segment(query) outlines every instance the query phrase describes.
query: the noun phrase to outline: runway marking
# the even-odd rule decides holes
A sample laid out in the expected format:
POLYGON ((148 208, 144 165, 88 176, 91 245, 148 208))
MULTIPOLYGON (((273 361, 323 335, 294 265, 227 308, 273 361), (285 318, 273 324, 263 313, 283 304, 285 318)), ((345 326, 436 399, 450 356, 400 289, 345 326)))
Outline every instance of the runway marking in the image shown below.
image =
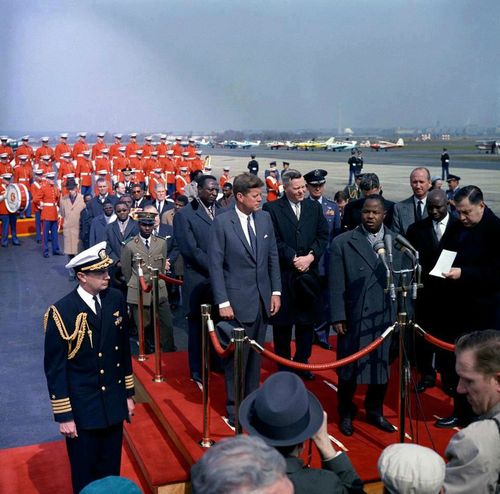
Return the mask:
MULTIPOLYGON (((437 415, 434 414, 433 416, 436 420, 440 420, 444 417, 441 417, 437 415)), ((455 430, 459 432, 461 429, 458 427, 453 427, 453 430, 455 430)))
POLYGON ((338 440, 333 436, 329 434, 328 435, 328 436, 331 442, 332 442, 335 444, 345 452, 348 452, 348 450, 344 444, 338 440))
POLYGON ((328 382, 330 381, 324 380, 323 381, 325 384, 336 392, 338 392, 338 388, 332 383, 328 382))

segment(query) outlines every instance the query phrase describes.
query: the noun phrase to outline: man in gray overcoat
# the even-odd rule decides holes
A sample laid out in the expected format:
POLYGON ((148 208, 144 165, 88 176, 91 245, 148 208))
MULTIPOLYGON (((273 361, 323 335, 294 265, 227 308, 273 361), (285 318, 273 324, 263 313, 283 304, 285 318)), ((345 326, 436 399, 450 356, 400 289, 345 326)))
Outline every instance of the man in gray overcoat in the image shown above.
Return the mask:
MULTIPOLYGON (((388 234, 395 235, 383 225, 384 215, 384 207, 382 197, 378 195, 372 195, 366 198, 361 215, 362 225, 333 239, 331 250, 329 283, 330 289, 330 319, 338 335, 337 357, 340 359, 348 356, 363 348, 384 332, 396 319, 397 306, 386 292, 386 269, 380 257, 376 252, 377 244, 383 246, 384 235, 388 234)), ((383 403, 386 392, 389 375, 389 359, 390 337, 385 342, 369 354, 354 363, 338 368, 338 408, 340 420, 340 429, 343 434, 349 436, 353 433, 352 420, 357 412, 353 400, 357 384, 368 384, 368 389, 365 399, 365 406, 368 422, 387 432, 394 432, 394 427, 383 417, 383 403)), ((399 269, 401 264, 401 253, 394 251, 394 270, 399 269)))

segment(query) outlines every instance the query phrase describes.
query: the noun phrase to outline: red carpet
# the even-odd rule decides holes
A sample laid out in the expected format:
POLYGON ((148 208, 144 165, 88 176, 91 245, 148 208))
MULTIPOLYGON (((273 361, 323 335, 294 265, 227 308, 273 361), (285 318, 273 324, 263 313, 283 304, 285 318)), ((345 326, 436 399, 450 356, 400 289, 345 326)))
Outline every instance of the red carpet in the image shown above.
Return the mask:
MULTIPOLYGON (((151 398, 150 404, 138 404, 132 425, 125 425, 125 435, 127 444, 124 448, 122 474, 138 483, 146 493, 160 488, 158 492, 183 492, 182 484, 188 479, 190 465, 202 456, 204 450, 197 444, 202 436, 203 413, 202 408, 202 393, 196 384, 190 380, 186 352, 163 354, 163 372, 166 379, 164 383, 153 383, 154 359, 152 354, 145 363, 134 362, 134 369, 138 386, 143 388, 151 398)), ((15 493, 63 494, 71 492, 69 466, 63 441, 59 441, 0 451, 0 494, 15 493)), ((316 374, 316 379, 305 384, 320 399, 329 417, 329 433, 344 445, 358 473, 367 482, 378 479, 376 463, 382 449, 386 446, 398 441, 398 435, 385 433, 364 422, 363 399, 363 387, 359 387, 355 400, 360 412, 354 423, 356 432, 350 437, 344 437, 338 432, 335 391, 323 381, 336 385, 337 379, 334 371, 324 371, 316 374)), ((436 387, 421 396, 426 422, 420 417, 411 423, 407 420, 407 432, 420 444, 432 447, 432 441, 437 452, 442 454, 449 440, 456 431, 436 429, 433 425, 434 415, 447 416, 451 409, 451 400, 436 387), (426 424, 432 437, 426 432, 426 424)), ((234 434, 221 418, 225 413, 224 381, 222 375, 213 373, 211 381, 211 438, 216 441, 234 434)), ((384 413, 392 423, 397 424, 397 380, 394 372, 384 413)), ((310 363, 323 363, 333 361, 335 353, 314 347, 314 355, 310 363)), ((275 364, 266 360, 263 364, 262 379, 266 379, 275 369, 275 364)), ((319 459, 316 453, 313 457, 312 466, 318 466, 319 459)), ((416 414, 413 406, 410 413, 416 414)), ((415 395, 411 394, 413 402, 415 395)))

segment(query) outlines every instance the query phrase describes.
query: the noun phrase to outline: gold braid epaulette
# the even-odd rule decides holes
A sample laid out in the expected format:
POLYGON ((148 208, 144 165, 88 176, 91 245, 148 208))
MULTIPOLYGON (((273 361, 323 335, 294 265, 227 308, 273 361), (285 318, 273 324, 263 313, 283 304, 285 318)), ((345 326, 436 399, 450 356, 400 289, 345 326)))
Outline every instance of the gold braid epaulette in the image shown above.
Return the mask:
POLYGON ((46 333, 48 321, 50 311, 52 310, 52 316, 61 338, 68 342, 68 360, 73 358, 79 350, 86 332, 89 334, 89 338, 92 345, 92 338, 90 329, 87 322, 87 314, 82 312, 78 314, 75 323, 75 328, 72 334, 69 335, 61 316, 56 307, 52 305, 49 307, 44 316, 44 330, 46 333), (75 347, 71 348, 73 342, 75 347), (74 343, 75 339, 77 343, 74 343))

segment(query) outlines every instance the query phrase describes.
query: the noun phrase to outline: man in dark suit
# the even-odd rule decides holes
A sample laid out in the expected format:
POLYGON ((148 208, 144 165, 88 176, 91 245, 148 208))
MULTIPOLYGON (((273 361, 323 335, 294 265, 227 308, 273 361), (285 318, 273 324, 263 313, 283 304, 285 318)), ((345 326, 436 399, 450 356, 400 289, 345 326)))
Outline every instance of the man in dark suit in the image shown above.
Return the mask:
MULTIPOLYGON (((416 303, 415 319, 426 331, 440 338, 446 337, 444 331, 448 326, 448 312, 445 308, 449 306, 446 300, 446 280, 428 274, 434 267, 442 249, 443 244, 452 224, 458 220, 449 214, 447 206, 447 199, 445 191, 438 189, 429 191, 427 198, 427 205, 428 217, 409 226, 406 237, 419 253, 419 257, 422 268, 422 278, 423 288, 419 291, 416 303)), ((435 347, 419 337, 415 337, 416 365, 421 377, 417 387, 417 392, 422 392, 426 389, 435 385, 436 372, 432 364, 435 347)))
MULTIPOLYGON (((482 191, 476 186, 470 185, 462 188, 457 192, 454 199, 459 221, 452 225, 443 243, 443 248, 457 253, 453 266, 448 273, 442 273, 447 282, 446 291, 455 309, 448 314, 447 326, 449 329, 446 340, 454 343, 456 338, 468 332, 473 328, 477 330, 494 329, 500 330, 500 257, 499 253, 500 237, 500 219, 485 205, 482 191)), ((472 412, 469 404, 463 396, 456 393, 458 378, 455 372, 455 356, 448 351, 448 363, 442 365, 441 374, 443 386, 453 392, 454 400, 454 409, 452 415, 436 422, 437 427, 450 428, 457 426, 466 426, 471 419, 472 412)))
MULTIPOLYGON (((361 175, 360 174, 359 186, 362 196, 358 199, 350 200, 344 209, 344 213, 342 219, 342 230, 352 230, 361 224, 361 213, 365 198, 366 197, 373 194, 382 195, 382 190, 378 176, 374 173, 366 173, 361 175)), ((384 220, 384 224, 389 227, 392 221, 393 215, 394 202, 387 200, 383 198, 385 214, 384 220)))
POLYGON ((328 338, 330 330, 330 326, 328 306, 329 299, 328 294, 328 282, 329 249, 332 241, 337 235, 341 233, 341 218, 338 205, 333 201, 323 196, 326 182, 327 170, 316 169, 304 175, 304 177, 309 195, 309 199, 317 202, 321 205, 326 222, 327 221, 329 233, 327 247, 319 262, 319 278, 321 289, 321 296, 322 316, 319 315, 314 328, 314 342, 323 348, 330 349, 328 338))
MULTIPOLYGON (((214 303, 218 305, 221 318, 225 320, 234 320, 245 329, 246 335, 260 344, 264 345, 268 318, 275 315, 280 307, 281 284, 278 254, 273 226, 269 214, 260 210, 263 181, 258 176, 245 172, 235 178, 233 186, 236 206, 215 218, 210 232, 208 249, 210 278, 214 299, 214 303)), ((247 348, 245 359, 245 374, 244 395, 247 395, 259 387, 261 356, 247 348)), ((228 420, 234 422, 234 391, 233 358, 229 357, 225 363, 228 420)))
POLYGON ((88 484, 94 480, 112 475, 120 475, 123 426, 123 420, 130 420, 134 410, 134 382, 128 335, 126 327, 127 311, 125 302, 120 292, 108 287, 110 278, 107 269, 113 261, 106 255, 106 244, 103 242, 78 254, 65 266, 75 272, 80 286, 50 307, 45 314, 45 347, 44 368, 55 419, 59 424, 59 430, 66 439, 66 445, 71 466, 73 493, 78 493, 88 484))
POLYGON ((106 230, 107 251, 114 263, 119 263, 123 244, 130 238, 138 234, 139 230, 137 222, 129 216, 130 210, 126 203, 121 201, 116 204, 114 208, 117 220, 107 225, 106 230))
POLYGON ((427 194, 432 185, 430 171, 426 168, 420 167, 415 169, 411 172, 410 179, 410 184, 413 191, 412 196, 400 202, 395 204, 391 228, 397 234, 405 236, 409 225, 427 217, 427 211, 426 206, 427 194))
POLYGON ((106 229, 110 224, 116 220, 116 216, 114 213, 114 206, 112 202, 106 201, 102 208, 102 212, 97 216, 93 218, 90 225, 89 242, 90 247, 96 244, 106 240, 106 229))
MULTIPOLYGON (((380 195, 372 195, 365 199, 362 212, 362 224, 355 229, 342 234, 333 240, 331 249, 330 272, 330 318, 338 335, 337 346, 337 358, 344 358, 363 348, 384 332, 396 319, 397 308, 386 291, 386 267, 375 250, 380 242, 384 246, 384 235, 393 233, 383 225, 384 212, 383 201, 380 195)), ((338 408, 341 432, 349 437, 353 432, 352 420, 356 414, 356 408, 353 403, 353 399, 357 384, 368 384, 368 389, 365 399, 365 406, 368 422, 387 432, 394 432, 394 427, 383 417, 383 404, 389 377, 389 361, 390 337, 375 350, 351 364, 346 365, 338 369, 338 408)), ((402 258, 401 252, 394 250, 394 270, 400 270, 402 258)))
POLYGON ((103 213, 103 207, 105 203, 110 203, 114 206, 118 202, 118 198, 108 193, 108 184, 105 178, 99 178, 96 182, 98 193, 96 197, 92 198, 87 207, 88 207, 91 217, 95 218, 103 213))
POLYGON ((184 281, 182 289, 182 295, 184 310, 188 323, 188 354, 191 377, 197 382, 201 382, 201 304, 212 304, 212 297, 209 276, 208 239, 213 220, 221 209, 216 203, 219 187, 216 177, 209 175, 202 175, 198 180, 198 197, 177 212, 174 217, 174 233, 179 249, 184 261, 184 281))
POLYGON ((152 202, 144 198, 144 191, 143 187, 139 184, 135 183, 132 188, 131 194, 133 200, 132 209, 136 210, 137 209, 143 209, 146 205, 152 202))
POLYGON ((152 202, 158 212, 159 218, 161 222, 164 213, 165 213, 169 210, 174 209, 175 205, 173 199, 167 199, 167 193, 165 185, 161 183, 157 183, 155 187, 156 199, 152 202))
MULTIPOLYGON (((272 318, 274 346, 277 354, 287 359, 291 359, 291 349, 292 329, 295 324, 296 351, 293 360, 306 364, 311 354, 313 335, 313 328, 317 318, 315 303, 320 292, 319 275, 319 260, 325 251, 328 240, 328 225, 324 217, 322 208, 317 201, 305 200, 305 181, 299 171, 290 169, 282 175, 285 195, 278 200, 264 204, 263 209, 269 213, 273 222, 280 261, 282 287, 281 310, 272 318)), ((307 379, 313 379, 314 375, 307 371, 300 374, 307 379)))

